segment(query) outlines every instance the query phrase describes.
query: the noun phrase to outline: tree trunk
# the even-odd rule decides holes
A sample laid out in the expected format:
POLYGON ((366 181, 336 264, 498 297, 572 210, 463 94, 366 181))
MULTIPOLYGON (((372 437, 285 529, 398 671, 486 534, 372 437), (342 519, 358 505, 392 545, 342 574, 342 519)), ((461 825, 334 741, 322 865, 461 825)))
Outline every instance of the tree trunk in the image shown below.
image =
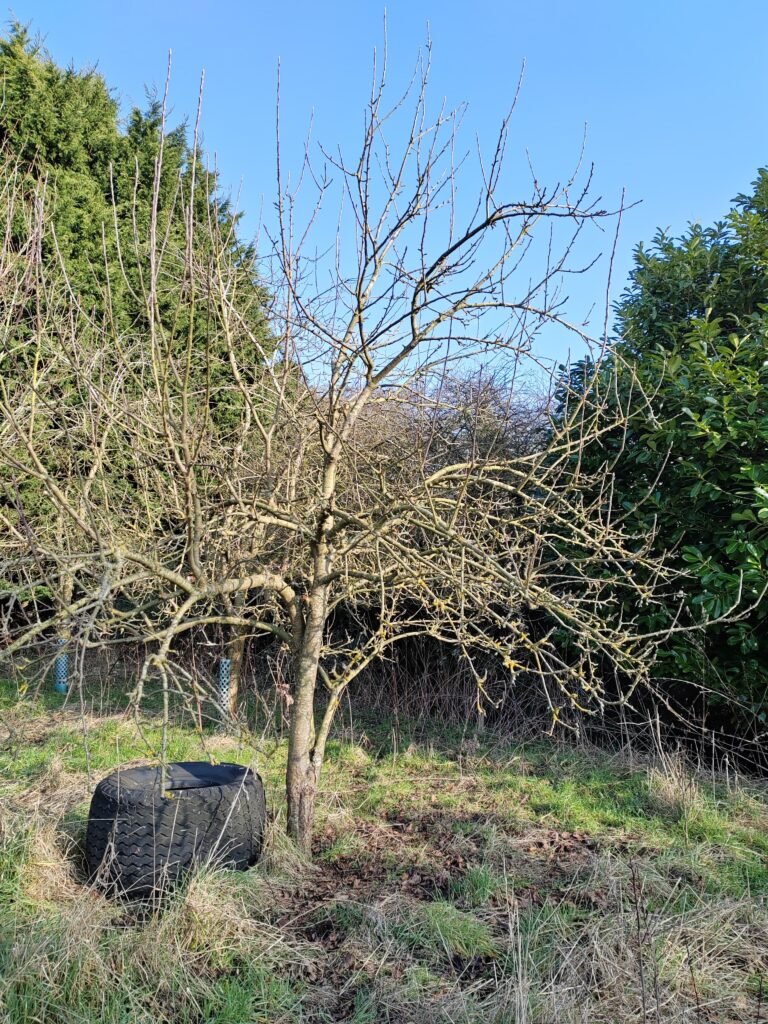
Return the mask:
MULTIPOLYGON (((229 682, 226 705, 223 709, 230 720, 234 721, 237 717, 244 656, 246 644, 246 628, 242 625, 231 625, 228 631, 225 626, 226 640, 224 644, 222 657, 229 660, 229 682)), ((241 616, 244 608, 246 597, 246 592, 237 592, 231 600, 226 603, 226 611, 233 615, 241 616)))
POLYGON ((290 758, 287 773, 288 815, 288 833, 300 850, 310 856, 315 812, 315 805, 320 766, 315 764, 313 754, 309 753, 290 758))
POLYGON ((327 540, 333 525, 332 506, 336 483, 337 453, 328 451, 324 466, 321 496, 326 507, 319 521, 317 537, 313 545, 313 582, 308 597, 308 606, 300 642, 296 651, 295 693, 290 726, 286 780, 288 834, 302 851, 310 855, 316 795, 328 729, 323 728, 318 739, 315 728, 314 701, 326 619, 328 587, 327 578, 332 566, 333 554, 327 540))
POLYGON ((241 626, 233 626, 232 634, 225 648, 225 655, 230 661, 230 676, 227 713, 230 719, 236 720, 238 709, 240 687, 246 642, 246 628, 241 626))
POLYGON ((286 785, 288 812, 287 830, 290 836, 301 850, 310 854, 315 810, 315 800, 323 752, 315 747, 314 701, 325 619, 325 587, 312 592, 303 638, 296 660, 294 702, 291 708, 286 785))

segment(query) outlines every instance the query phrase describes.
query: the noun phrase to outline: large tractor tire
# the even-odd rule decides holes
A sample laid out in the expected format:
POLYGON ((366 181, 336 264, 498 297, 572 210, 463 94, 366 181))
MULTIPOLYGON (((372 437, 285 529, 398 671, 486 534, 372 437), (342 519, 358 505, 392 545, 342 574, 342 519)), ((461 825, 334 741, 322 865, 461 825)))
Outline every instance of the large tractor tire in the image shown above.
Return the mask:
POLYGON ((255 863, 261 853, 266 815, 264 788, 260 777, 248 768, 234 764, 212 765, 206 762, 186 762, 167 765, 164 789, 160 767, 142 767, 119 770, 99 783, 92 798, 86 838, 86 857, 91 879, 110 891, 135 898, 145 898, 167 889, 193 867, 210 864, 244 870, 255 863))

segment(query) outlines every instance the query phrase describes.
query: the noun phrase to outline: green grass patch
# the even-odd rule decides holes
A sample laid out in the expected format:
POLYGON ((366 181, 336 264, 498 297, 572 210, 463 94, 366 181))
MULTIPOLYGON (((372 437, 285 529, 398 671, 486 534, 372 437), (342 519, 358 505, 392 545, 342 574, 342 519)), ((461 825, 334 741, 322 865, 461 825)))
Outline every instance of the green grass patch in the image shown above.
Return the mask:
POLYGON ((473 908, 485 906, 493 896, 504 889, 504 881, 496 876, 487 866, 471 867, 461 878, 452 882, 450 888, 451 898, 462 905, 473 908))
POLYGON ((467 960, 479 957, 494 957, 499 953, 499 947, 488 926, 472 914, 463 912, 449 902, 441 900, 405 908, 397 921, 391 925, 392 934, 406 946, 424 954, 430 959, 442 960, 457 957, 467 960))

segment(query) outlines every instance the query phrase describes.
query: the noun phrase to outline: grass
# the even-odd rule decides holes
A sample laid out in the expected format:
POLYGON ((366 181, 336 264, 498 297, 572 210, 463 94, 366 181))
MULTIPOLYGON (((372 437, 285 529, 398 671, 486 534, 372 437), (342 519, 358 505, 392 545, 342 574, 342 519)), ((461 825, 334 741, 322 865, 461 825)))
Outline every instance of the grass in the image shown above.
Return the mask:
POLYGON ((486 866, 480 864, 479 866, 469 867, 463 875, 451 882, 450 891, 451 898, 461 905, 471 908, 483 907, 488 904, 492 897, 497 896, 503 889, 504 882, 486 866))
POLYGON ((414 901, 397 908, 396 923, 390 925, 390 932, 407 946, 430 960, 439 963, 446 960, 452 963, 458 960, 473 960, 477 958, 497 956, 499 949, 489 925, 469 913, 463 912, 450 902, 439 899, 427 902, 414 901))
POLYGON ((256 766, 268 786, 272 819, 264 858, 249 873, 200 872, 159 913, 110 902, 83 883, 80 851, 94 782, 119 764, 151 759, 159 744, 159 726, 150 714, 140 728, 114 703, 64 708, 58 694, 22 697, 9 685, 0 688, 0 1023, 5 1024, 192 1024, 433 1022, 511 1024, 646 1022, 768 1022, 768 788, 694 771, 680 757, 662 754, 651 760, 550 743, 485 741, 467 746, 455 732, 363 722, 340 728, 330 747, 322 784, 313 861, 300 858, 282 833, 285 746, 276 738, 207 727, 201 734, 181 716, 171 732, 171 758, 232 760, 256 766))

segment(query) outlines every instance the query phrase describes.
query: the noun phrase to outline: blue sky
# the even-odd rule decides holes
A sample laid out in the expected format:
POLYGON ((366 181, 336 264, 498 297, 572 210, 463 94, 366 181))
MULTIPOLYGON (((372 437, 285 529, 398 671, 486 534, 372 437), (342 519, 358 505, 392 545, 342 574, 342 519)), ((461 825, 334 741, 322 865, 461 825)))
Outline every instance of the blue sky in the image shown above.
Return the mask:
MULTIPOLYGON (((765 0, 648 0, 632 3, 616 0, 549 0, 477 0, 471 3, 392 0, 387 9, 391 79, 404 82, 429 31, 433 44, 432 99, 469 104, 464 124, 468 146, 476 135, 490 144, 514 93, 522 61, 526 63, 525 80, 509 143, 516 160, 528 152, 541 180, 560 180, 575 162, 586 124, 588 160, 595 163, 595 193, 611 206, 625 188, 629 201, 643 201, 625 215, 614 272, 614 298, 625 284, 633 246, 663 226, 680 233, 691 219, 710 223, 725 213, 734 194, 748 189, 758 166, 768 163, 768 4, 765 0)), ((288 161, 296 159, 312 112, 316 138, 351 145, 362 123, 362 109, 370 81, 372 51, 381 44, 384 6, 369 0, 277 3, 230 0, 134 0, 130 3, 107 0, 16 0, 5 16, 33 24, 57 63, 98 66, 125 108, 144 102, 144 86, 163 85, 168 49, 173 49, 172 99, 175 117, 194 114, 200 71, 205 68, 204 145, 216 158, 225 187, 239 189, 253 230, 262 202, 269 204, 273 195, 275 78, 279 58, 282 70, 282 121, 288 161)), ((571 283, 575 318, 605 294, 606 256, 589 277, 571 283)), ((596 236, 588 240, 587 254, 610 250, 610 238, 596 236)))

